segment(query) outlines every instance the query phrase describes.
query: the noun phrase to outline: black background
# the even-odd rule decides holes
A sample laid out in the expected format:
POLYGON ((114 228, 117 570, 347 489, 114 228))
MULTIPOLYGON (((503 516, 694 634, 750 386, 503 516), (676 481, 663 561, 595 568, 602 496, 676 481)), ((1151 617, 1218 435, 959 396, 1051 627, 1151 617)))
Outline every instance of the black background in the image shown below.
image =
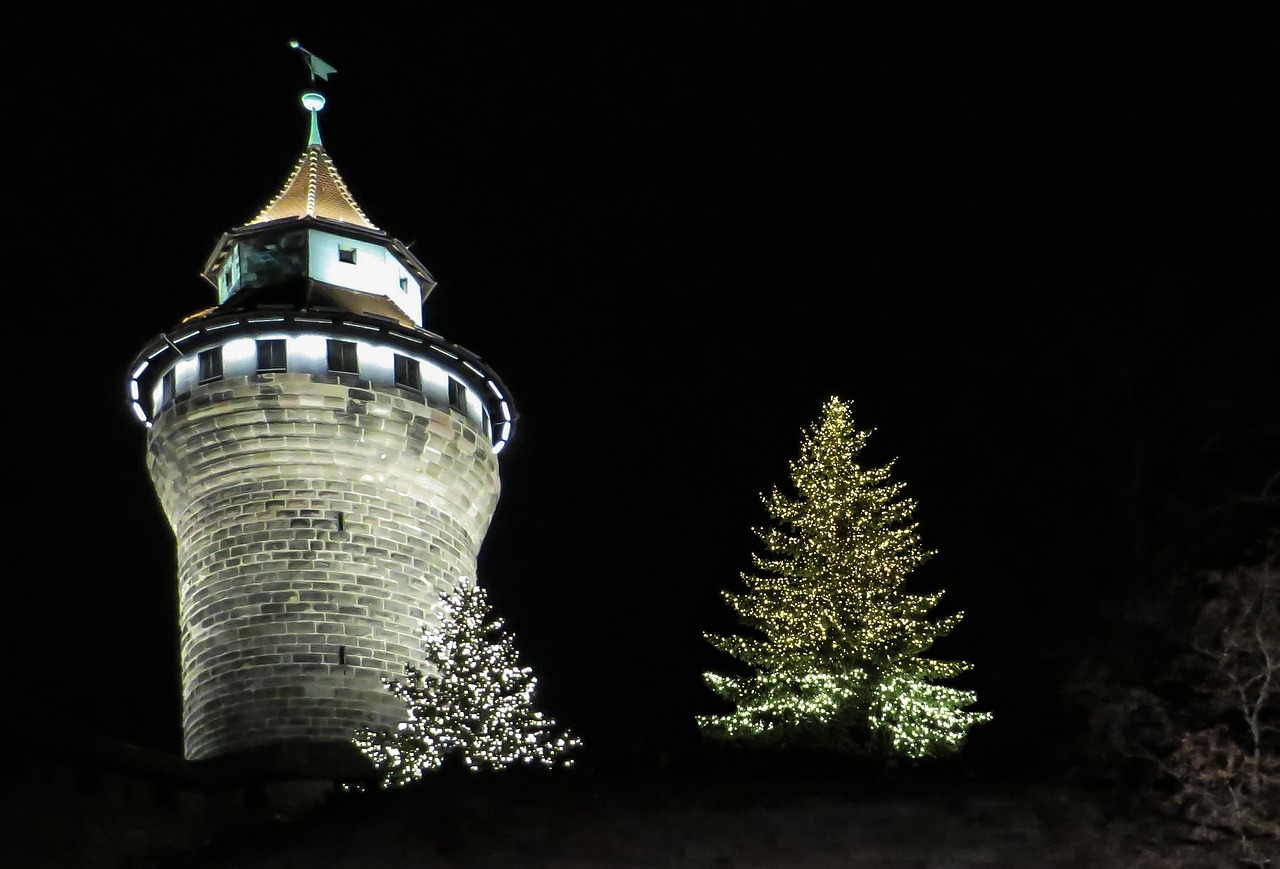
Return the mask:
POLYGON ((8 609, 12 717, 177 749, 180 729, 173 543, 143 467, 144 432, 128 411, 123 385, 132 355, 153 335, 214 299, 197 274, 221 232, 246 221, 277 191, 305 141, 304 69, 293 38, 336 67, 321 125, 328 150, 369 218, 412 247, 440 282, 426 306, 426 326, 482 355, 511 387, 520 413, 514 442, 501 456, 504 493, 481 556, 481 579, 540 679, 541 705, 601 751, 643 757, 691 744, 694 714, 719 710, 699 674, 726 665, 700 637, 733 624, 719 597, 749 565, 762 492, 783 482, 799 436, 831 394, 854 400, 858 425, 876 430, 865 455, 909 484, 926 545, 940 553, 916 575, 916 590, 947 589, 942 609, 968 615, 937 652, 976 664, 962 681, 997 718, 974 734, 976 754, 1016 759, 1068 750, 1077 714, 1061 698, 1082 661, 1120 649, 1178 570, 1242 560, 1270 520, 1259 498, 1277 460, 1276 62, 1258 5, 1126 16, 1047 4, 1002 12, 913 5, 867 13, 834 6, 739 4, 719 11, 614 3, 551 11, 521 8, 212 8, 149 19, 121 9, 75 17, 33 13, 10 30, 7 117, 11 334, 26 351, 11 358, 7 421, 13 470, 8 609))

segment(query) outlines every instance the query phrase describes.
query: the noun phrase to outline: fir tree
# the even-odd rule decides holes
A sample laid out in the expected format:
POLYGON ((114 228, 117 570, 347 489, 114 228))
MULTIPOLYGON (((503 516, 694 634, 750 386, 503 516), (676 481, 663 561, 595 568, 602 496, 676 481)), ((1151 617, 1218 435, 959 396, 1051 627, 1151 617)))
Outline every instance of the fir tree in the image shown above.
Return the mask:
POLYGON ((725 592, 725 598, 750 634, 706 637, 717 648, 740 660, 755 672, 742 678, 706 673, 708 685, 737 708, 727 715, 698 717, 698 724, 708 736, 770 746, 834 749, 854 754, 914 757, 942 756, 959 750, 971 725, 989 720, 991 714, 965 711, 976 699, 975 694, 934 683, 963 673, 970 665, 924 658, 923 653, 958 624, 962 614, 933 619, 928 616, 943 594, 913 594, 904 588, 908 576, 934 553, 923 550, 913 517, 915 503, 901 495, 904 484, 890 481, 891 466, 865 468, 857 460, 871 433, 854 428, 851 405, 834 397, 825 404, 819 421, 802 435, 800 457, 789 465, 795 498, 775 489, 763 500, 772 523, 757 532, 766 554, 752 554, 754 573, 742 574, 746 593, 725 592))
POLYGON ((492 770, 514 765, 567 766, 573 762, 563 756, 581 743, 575 736, 557 730, 555 721, 532 709, 536 680, 529 668, 519 666, 513 638, 491 614, 485 591, 465 578, 455 592, 442 596, 443 613, 439 628, 425 630, 427 662, 425 669, 408 668, 405 680, 384 679, 387 689, 407 705, 407 718, 393 733, 383 729, 364 729, 356 732, 353 741, 381 774, 383 787, 399 786, 415 781, 453 756, 471 771, 492 770))

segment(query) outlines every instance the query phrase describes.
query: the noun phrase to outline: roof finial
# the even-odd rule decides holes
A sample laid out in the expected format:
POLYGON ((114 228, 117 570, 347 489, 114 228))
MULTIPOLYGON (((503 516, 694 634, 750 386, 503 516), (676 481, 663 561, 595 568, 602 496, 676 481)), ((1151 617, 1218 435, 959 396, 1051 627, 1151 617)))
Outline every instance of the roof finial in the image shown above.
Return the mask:
POLYGON ((304 92, 301 99, 304 107, 310 113, 311 119, 308 146, 322 146, 318 121, 318 114, 325 104, 325 97, 314 87, 317 77, 327 81, 330 75, 337 72, 336 69, 301 46, 298 41, 294 40, 289 43, 290 47, 298 50, 303 54, 309 71, 312 88, 304 92))

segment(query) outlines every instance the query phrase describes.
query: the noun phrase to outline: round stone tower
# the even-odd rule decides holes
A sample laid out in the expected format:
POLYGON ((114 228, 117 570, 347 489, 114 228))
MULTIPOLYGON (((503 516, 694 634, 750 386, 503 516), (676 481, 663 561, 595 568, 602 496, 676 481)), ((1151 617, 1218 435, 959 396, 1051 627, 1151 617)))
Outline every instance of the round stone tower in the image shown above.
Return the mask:
POLYGON ((423 328, 422 303, 436 282, 406 246, 376 227, 356 204, 321 143, 317 118, 325 99, 313 90, 302 97, 311 118, 311 138, 280 193, 253 220, 224 234, 202 272, 217 291, 218 305, 190 316, 146 345, 130 368, 128 387, 132 411, 146 427, 148 470, 177 542, 185 753, 193 761, 249 754, 282 773, 337 774, 354 769, 350 734, 360 726, 393 726, 405 712, 380 681, 422 661, 422 634, 441 593, 476 571, 476 557, 500 493, 497 455, 513 434, 514 407, 501 380, 478 356, 423 328))

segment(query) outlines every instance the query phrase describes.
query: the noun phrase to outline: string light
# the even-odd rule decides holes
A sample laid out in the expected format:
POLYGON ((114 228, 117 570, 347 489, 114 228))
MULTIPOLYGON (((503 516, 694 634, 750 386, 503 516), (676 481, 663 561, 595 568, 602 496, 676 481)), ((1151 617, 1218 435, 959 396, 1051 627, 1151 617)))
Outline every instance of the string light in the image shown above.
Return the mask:
POLYGON ((425 773, 441 766, 449 755, 456 755, 470 771, 494 770, 519 764, 548 767, 573 765, 566 754, 582 745, 576 735, 558 729, 555 721, 532 709, 537 680, 529 667, 519 667, 513 637, 503 630, 503 622, 491 615, 485 591, 465 578, 454 592, 441 596, 443 611, 439 628, 426 631, 427 668, 408 668, 405 680, 384 679, 385 687, 406 705, 407 717, 394 731, 367 728, 357 731, 352 741, 380 772, 383 787, 402 786, 422 778, 425 773))
POLYGON ((969 670, 969 664, 921 657, 934 641, 957 627, 963 613, 932 620, 928 617, 943 593, 915 594, 903 588, 909 574, 934 554, 922 548, 914 517, 915 502, 901 495, 905 484, 891 481, 892 464, 867 469, 856 461, 871 433, 854 427, 851 404, 832 397, 824 406, 819 421, 802 433, 800 456, 789 464, 796 497, 789 497, 776 488, 762 499, 772 524, 756 530, 765 554, 752 554, 755 572, 742 575, 746 593, 724 592, 725 599, 750 634, 706 635, 710 644, 750 666, 754 674, 743 678, 705 673, 708 687, 737 708, 731 714, 698 717, 699 727, 709 736, 766 745, 822 747, 854 752, 919 758, 959 751, 971 726, 991 719, 990 713, 965 711, 976 701, 976 694, 932 683, 969 670))

